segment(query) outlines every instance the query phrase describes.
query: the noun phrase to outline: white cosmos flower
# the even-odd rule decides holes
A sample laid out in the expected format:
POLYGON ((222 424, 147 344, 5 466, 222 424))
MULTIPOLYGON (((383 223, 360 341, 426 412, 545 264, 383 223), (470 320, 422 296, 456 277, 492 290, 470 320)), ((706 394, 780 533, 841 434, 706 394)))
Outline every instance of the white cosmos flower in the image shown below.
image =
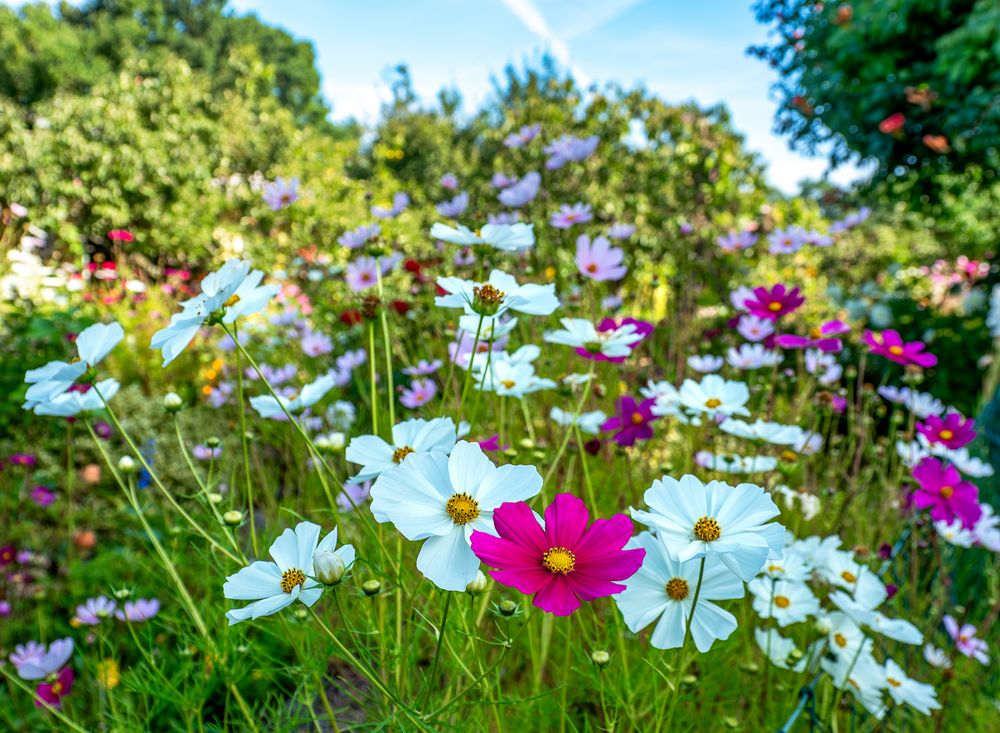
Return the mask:
POLYGON ((781 525, 768 521, 779 514, 779 510, 767 493, 760 486, 744 483, 734 486, 716 480, 704 484, 694 475, 685 475, 679 480, 667 476, 655 481, 644 494, 644 499, 651 511, 629 509, 634 519, 654 529, 674 555, 682 562, 704 556, 718 556, 726 566, 744 580, 749 581, 757 575, 769 557, 779 558, 785 539, 785 533, 781 525))
POLYGON ((924 453, 945 459, 956 466, 961 472, 974 478, 981 478, 993 475, 994 471, 993 467, 989 464, 976 457, 971 456, 967 447, 956 449, 951 449, 941 443, 931 443, 923 433, 918 433, 917 437, 920 447, 924 453))
POLYGON ((516 223, 508 225, 494 224, 486 224, 476 231, 461 225, 454 227, 439 223, 435 223, 430 230, 430 237, 462 246, 489 245, 499 250, 512 252, 525 250, 531 248, 535 242, 532 224, 516 223))
MULTIPOLYGON (((632 577, 625 581, 626 590, 612 596, 628 628, 635 633, 656 622, 649 642, 658 649, 680 648, 684 640, 701 569, 701 560, 677 561, 666 544, 649 532, 642 532, 625 546, 630 549, 643 548, 646 552, 642 565, 632 577)), ((744 587, 740 579, 715 557, 708 557, 691 624, 691 635, 699 652, 707 652, 717 639, 726 640, 737 627, 736 617, 712 602, 744 597, 744 587)))
POLYGON ((624 357, 631 354, 633 345, 643 339, 643 335, 638 333, 634 324, 626 324, 609 331, 600 332, 590 320, 574 318, 564 318, 559 321, 563 326, 562 330, 549 331, 544 334, 544 340, 551 343, 586 349, 590 353, 599 353, 607 357, 624 357))
POLYGON ((714 416, 720 414, 728 416, 736 415, 749 416, 749 412, 745 406, 749 400, 749 390, 745 383, 726 380, 716 374, 709 374, 702 378, 700 383, 688 378, 684 381, 679 391, 680 404, 689 410, 714 416))
POLYGON ((748 589, 754 597, 753 604, 754 611, 763 619, 773 618, 779 626, 784 627, 790 624, 802 622, 811 616, 818 613, 820 609, 818 600, 804 583, 787 580, 775 580, 770 578, 758 577, 748 583, 748 589))
POLYGON ((532 315, 549 315, 560 305, 555 293, 555 286, 551 284, 547 285, 530 284, 519 285, 514 277, 499 270, 493 270, 485 284, 453 277, 438 277, 437 284, 448 294, 434 298, 437 306, 452 308, 465 308, 467 313, 497 317, 510 310, 532 315))
POLYGON ((824 656, 821 666, 831 677, 836 688, 849 691, 874 717, 881 719, 886 712, 883 696, 883 691, 887 685, 883 668, 875 660, 870 651, 870 640, 866 640, 868 645, 856 658, 852 655, 838 655, 835 662, 824 656))
MULTIPOLYGON (((798 503, 806 521, 810 521, 819 514, 821 507, 821 502, 820 497, 801 490, 795 490, 785 485, 778 485, 774 487, 773 492, 781 495, 784 499, 784 505, 791 510, 798 503)), ((788 554, 788 549, 786 546, 786 557, 788 554)))
POLYGON ((319 542, 320 526, 310 522, 301 522, 293 529, 287 528, 271 545, 269 553, 273 561, 256 561, 227 578, 223 588, 224 596, 229 599, 255 601, 244 607, 232 609, 226 613, 230 625, 246 620, 272 614, 299 600, 307 606, 312 606, 321 596, 323 588, 314 576, 314 555, 318 552, 333 552, 343 561, 345 568, 350 568, 355 558, 354 548, 349 544, 336 549, 337 535, 336 528, 319 542))
POLYGON ((553 380, 542 378, 537 375, 531 362, 520 362, 494 356, 493 360, 473 377, 476 381, 477 388, 489 392, 494 392, 501 396, 510 396, 521 399, 527 394, 547 389, 551 389, 557 386, 553 380))
POLYGON ((695 463, 701 467, 723 473, 738 474, 747 474, 773 471, 779 465, 775 457, 758 455, 752 456, 744 456, 732 454, 714 454, 709 451, 698 451, 695 456, 695 463))
POLYGON ((730 347, 727 352, 726 362, 736 369, 747 370, 754 370, 769 366, 780 364, 784 357, 780 352, 767 349, 760 343, 745 343, 738 348, 730 347))
POLYGON ((449 453, 456 442, 456 428, 452 419, 443 417, 430 420, 412 419, 399 423, 392 428, 392 445, 376 435, 359 436, 352 438, 345 453, 346 461, 363 466, 358 474, 351 478, 351 483, 358 483, 375 478, 384 472, 396 468, 408 455, 432 452, 449 453))
POLYGON ((940 537, 951 545, 967 548, 971 547, 975 544, 976 538, 974 531, 965 528, 960 518, 955 518, 951 523, 944 520, 938 520, 933 523, 934 528, 940 537))
POLYGON ((870 608, 877 608, 888 596, 885 586, 872 570, 856 561, 852 553, 840 550, 831 552, 827 555, 823 564, 816 567, 820 574, 831 584, 850 592, 856 601, 870 608))
POLYGON ((923 651, 924 659, 932 666, 941 669, 947 669, 951 667, 951 662, 949 656, 944 650, 929 643, 924 645, 923 651))
POLYGON ((124 337, 124 330, 118 322, 107 324, 93 324, 78 334, 75 344, 79 359, 73 362, 52 361, 42 367, 26 371, 25 381, 29 386, 26 392, 23 408, 29 410, 41 403, 50 401, 63 394, 89 369, 93 368, 104 359, 107 355, 124 337))
POLYGON ((790 534, 784 552, 784 560, 788 560, 789 555, 794 555, 802 559, 806 566, 813 569, 825 566, 828 562, 831 555, 836 552, 840 546, 841 540, 837 535, 832 535, 825 538, 814 536, 796 540, 790 534))
POLYGON ((94 412, 105 408, 105 401, 110 401, 119 391, 120 386, 117 380, 110 378, 101 381, 85 392, 73 391, 64 392, 47 401, 38 403, 34 407, 34 414, 45 416, 70 417, 75 416, 83 412, 94 412))
POLYGON ((255 396, 250 398, 251 406, 264 418, 281 420, 286 419, 285 410, 290 413, 301 411, 319 402, 335 385, 336 381, 333 375, 327 374, 304 386, 298 396, 291 399, 279 396, 277 399, 270 395, 255 396), (284 405, 285 411, 281 406, 284 405))
POLYGON ((937 699, 933 685, 919 682, 908 677, 901 667, 893 660, 887 658, 883 667, 887 692, 895 704, 907 704, 925 715, 930 716, 933 710, 939 710, 941 706, 937 699))
POLYGON ((694 370, 703 373, 710 373, 717 372, 723 365, 725 361, 721 356, 707 354, 709 355, 693 355, 688 357, 686 362, 689 367, 694 370))
POLYGON ((893 619, 885 616, 866 604, 856 601, 842 591, 836 591, 830 594, 829 599, 833 604, 858 625, 867 627, 872 631, 900 642, 913 645, 923 644, 923 635, 915 625, 903 619, 893 619))
POLYGON ((782 580, 799 583, 806 583, 812 571, 801 556, 789 552, 787 545, 781 559, 769 559, 763 568, 762 573, 768 577, 777 580, 782 580))
POLYGON ((519 320, 515 317, 500 318, 492 317, 483 317, 481 326, 479 322, 481 316, 474 314, 463 314, 459 320, 459 328, 470 336, 474 340, 478 328, 480 344, 495 341, 508 334, 516 327, 519 320))
POLYGON ((474 529, 494 534, 493 511, 505 502, 525 501, 539 493, 543 480, 534 466, 518 465, 496 466, 487 458, 478 444, 459 441, 448 456, 441 453, 412 454, 397 469, 380 475, 371 490, 373 514, 385 516, 410 541, 425 540, 417 559, 417 570, 443 590, 462 591, 476 576, 480 563, 470 546, 469 538, 474 529))
POLYGON ((806 668, 806 657, 799 652, 794 641, 781 636, 776 629, 765 630, 758 628, 754 630, 754 635, 757 645, 768 658, 771 663, 780 668, 800 672, 806 668))
POLYGON ((231 324, 240 317, 247 316, 260 311, 280 289, 278 285, 259 286, 263 273, 259 271, 251 272, 249 263, 238 259, 230 259, 218 270, 206 276, 201 283, 202 293, 180 304, 182 311, 172 316, 169 326, 156 332, 151 339, 151 349, 160 349, 164 357, 163 366, 167 365, 185 349, 200 328, 212 318, 224 324, 231 324))
POLYGON ((761 420, 759 419, 752 423, 733 418, 728 418, 719 425, 719 429, 737 437, 749 440, 758 440, 777 445, 793 445, 801 438, 803 431, 800 427, 761 420))
POLYGON ((72 638, 68 637, 51 642, 47 649, 42 645, 35 642, 30 642, 26 645, 19 645, 14 651, 23 653, 16 661, 12 656, 12 662, 21 678, 27 680, 41 680, 59 671, 71 659, 74 649, 74 643, 72 638))
POLYGON ((908 387, 897 387, 893 385, 885 385, 878 388, 878 393, 885 399, 891 402, 905 406, 913 412, 918 418, 925 419, 932 415, 938 416, 945 412, 945 405, 931 394, 918 392, 908 387))
MULTIPOLYGON (((600 431, 600 425, 607 420, 607 416, 603 411, 597 410, 592 412, 581 413, 575 421, 582 433, 591 434, 598 434, 600 431)), ((550 412, 550 418, 559 425, 566 426, 570 426, 574 424, 574 414, 557 407, 553 407, 550 412)))

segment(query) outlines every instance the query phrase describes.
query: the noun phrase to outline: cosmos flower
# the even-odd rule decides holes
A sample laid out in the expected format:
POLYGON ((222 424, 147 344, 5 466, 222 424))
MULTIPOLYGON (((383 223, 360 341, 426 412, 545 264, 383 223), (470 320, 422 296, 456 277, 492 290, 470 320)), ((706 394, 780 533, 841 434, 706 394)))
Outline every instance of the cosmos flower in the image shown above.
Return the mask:
POLYGON ((648 440, 653 437, 653 430, 650 423, 658 418, 651 412, 656 400, 648 399, 637 402, 632 396, 624 395, 617 400, 616 407, 616 413, 601 425, 601 430, 606 432, 617 431, 613 438, 618 445, 627 447, 634 445, 637 440, 648 440))
POLYGON ((760 571, 769 557, 779 557, 785 542, 785 534, 782 525, 768 521, 780 513, 769 495, 760 486, 744 483, 733 486, 717 480, 704 484, 694 475, 685 475, 679 480, 666 476, 653 482, 644 494, 644 500, 650 511, 631 509, 632 518, 654 529, 670 551, 681 562, 706 556, 716 556, 732 571, 745 581, 753 579, 760 571))
POLYGON ((137 599, 134 601, 126 601, 123 605, 122 609, 117 610, 115 613, 116 618, 120 621, 132 623, 139 623, 147 621, 151 619, 157 615, 160 609, 160 601, 156 599, 137 599))
POLYGON ((941 709, 941 705, 937 700, 933 686, 916 681, 908 677, 901 667, 891 659, 886 659, 884 666, 885 688, 895 704, 907 704, 925 715, 930 716, 933 710, 941 709))
POLYGON ((820 609, 818 600, 804 583, 787 580, 775 580, 768 578, 758 577, 749 582, 748 589, 754 597, 753 604, 754 611, 763 619, 773 618, 780 627, 801 622, 818 613, 820 609))
POLYGON ((708 354, 706 355, 693 355, 688 357, 686 363, 692 370, 703 373, 710 373, 717 372, 726 363, 724 357, 708 354))
POLYGON ((270 546, 269 551, 272 561, 256 561, 227 578, 222 592, 228 600, 254 601, 246 606, 229 610, 226 615, 230 625, 249 619, 255 620, 260 617, 273 614, 299 600, 308 607, 313 605, 322 595, 323 588, 314 575, 314 555, 319 552, 334 552, 348 569, 355 560, 354 546, 346 545, 337 548, 337 529, 332 530, 323 540, 319 540, 320 526, 310 522, 301 522, 293 529, 287 528, 270 546))
POLYGON ((10 656, 10 660, 21 678, 27 680, 40 680, 54 674, 64 667, 71 657, 74 649, 74 641, 68 637, 51 642, 47 648, 43 645, 33 642, 15 647, 15 653, 10 656))
POLYGON ((586 354, 586 358, 593 354, 600 354, 606 357, 624 357, 630 354, 634 345, 643 339, 643 335, 638 333, 634 324, 624 324, 612 330, 599 331, 590 320, 576 318, 564 318, 560 320, 563 329, 545 332, 544 337, 546 342, 570 346, 576 349, 579 354, 581 349, 586 354))
POLYGON ((943 618, 943 623, 948 634, 955 644, 958 651, 967 657, 974 658, 984 665, 988 665, 990 660, 987 641, 976 638, 976 628, 970 624, 965 624, 960 627, 954 617, 946 614, 943 618))
POLYGON ((761 420, 750 423, 733 418, 728 418, 719 425, 719 429, 734 436, 749 440, 761 441, 776 445, 795 445, 804 432, 800 427, 761 420))
POLYGON ((514 277, 498 270, 493 270, 485 283, 479 283, 454 277, 439 277, 436 283, 447 295, 435 297, 435 304, 440 307, 453 308, 464 308, 467 312, 496 318, 510 310, 532 315, 549 315, 560 305, 553 284, 541 285, 531 283, 519 285, 514 277))
POLYGON ((868 344, 870 353, 876 354, 904 366, 916 366, 924 368, 930 368, 936 365, 938 360, 935 355, 925 351, 926 345, 922 341, 904 342, 898 332, 894 330, 888 329, 881 332, 865 331, 864 340, 868 344))
POLYGON ((410 203, 410 198, 408 194, 404 192, 396 192, 393 196, 390 206, 385 206, 375 205, 371 207, 371 214, 375 217, 381 219, 389 219, 394 218, 400 214, 407 208, 410 203))
POLYGON ((433 400, 437 393, 437 388, 435 382, 430 379, 417 379, 412 381, 410 387, 403 390, 400 395, 400 402, 406 407, 412 409, 422 406, 433 400))
POLYGON ((308 330, 301 336, 300 345, 304 353, 308 356, 315 357, 327 354, 333 351, 333 342, 331 338, 325 334, 312 330, 308 330))
POLYGON ((737 330, 747 341, 756 342, 762 341, 773 335, 775 329, 772 321, 768 319, 763 319, 753 315, 743 315, 738 318, 737 330))
POLYGON ((62 698, 71 692, 74 680, 74 674, 72 668, 66 667, 58 672, 54 679, 39 684, 36 689, 36 696, 35 706, 41 708, 46 704, 55 708, 60 708, 62 698))
POLYGON ((269 182, 264 184, 262 197, 264 201, 273 211, 277 211, 290 205, 299 199, 298 189, 300 180, 296 177, 289 179, 278 177, 273 182, 269 182))
POLYGON ((469 196, 467 192, 461 192, 452 199, 448 201, 438 203, 436 209, 440 215, 449 218, 454 218, 463 214, 468 207, 469 201, 469 196))
POLYGON ((363 225, 342 234, 336 241, 349 249, 355 249, 367 243, 377 236, 381 233, 381 228, 379 224, 375 223, 370 225, 363 225))
POLYGON ((925 421, 916 424, 916 430, 931 443, 937 443, 954 450, 963 447, 976 438, 975 420, 971 418, 966 419, 960 414, 954 411, 950 411, 942 418, 932 415, 927 417, 925 421))
POLYGON ((625 223, 616 223, 608 228, 606 235, 609 239, 616 240, 625 240, 631 238, 637 229, 636 225, 625 223))
POLYGON ((737 474, 744 474, 766 472, 774 470, 777 466, 778 461, 775 457, 758 455, 754 456, 744 456, 733 454, 714 454, 710 451, 702 450, 695 453, 695 464, 704 468, 724 473, 737 474))
POLYGON ((553 228, 560 229, 568 229, 577 224, 582 224, 591 221, 593 218, 591 206, 581 202, 572 205, 566 204, 562 204, 557 212, 553 213, 550 219, 550 224, 553 228))
POLYGON ((716 240, 717 245, 725 252, 731 252, 745 250, 757 243, 758 237, 756 233, 745 230, 738 232, 731 230, 726 234, 719 236, 716 240))
POLYGON ((769 250, 769 254, 792 254, 800 250, 806 242, 806 231, 801 227, 793 226, 786 229, 777 229, 768 236, 769 250))
POLYGON ((624 251, 619 248, 613 247, 608 239, 598 236, 593 241, 586 235, 581 235, 576 242, 576 263, 579 273, 585 277, 599 282, 620 280, 627 274, 628 268, 621 264, 624 257, 624 251))
POLYGON ((725 362, 736 369, 745 370, 754 370, 770 366, 775 366, 781 363, 784 357, 780 352, 768 349, 759 343, 745 343, 738 348, 730 347, 727 351, 725 362))
POLYGON ((878 392, 884 399, 897 404, 902 404, 913 412, 918 418, 925 419, 931 415, 938 416, 945 412, 945 407, 942 402, 929 393, 923 393, 912 390, 908 387, 896 387, 892 385, 883 385, 878 388, 878 392))
POLYGON ((29 386, 25 395, 24 409, 31 410, 41 403, 48 402, 65 393, 89 370, 95 368, 115 347, 124 337, 124 330, 118 322, 107 324, 93 324, 79 333, 75 341, 78 359, 70 363, 59 361, 51 361, 42 367, 26 371, 25 381, 29 386))
POLYGON ((412 366, 401 369, 403 373, 409 376, 424 376, 431 375, 437 372, 443 364, 442 360, 436 359, 429 361, 422 359, 412 366))
POLYGON ((439 181, 439 184, 444 188, 448 190, 456 190, 459 186, 459 182, 457 176, 450 172, 443 175, 439 181))
POLYGON ((100 624, 102 620, 111 617, 116 609, 117 605, 114 601, 104 596, 98 596, 87 600, 84 604, 78 605, 73 620, 77 623, 85 625, 96 625, 100 624))
POLYGON ((632 535, 632 523, 626 515, 618 514, 608 519, 598 519, 588 526, 589 515, 583 501, 571 494, 560 493, 544 511, 544 528, 528 505, 522 502, 504 504, 493 512, 495 533, 477 530, 472 533, 471 546, 477 557, 484 563, 496 569, 489 572, 494 580, 528 595, 534 595, 533 605, 556 616, 569 616, 584 602, 622 592, 627 588, 620 582, 627 581, 639 569, 646 551, 640 548, 625 548, 632 535))
POLYGON ((555 381, 537 376, 533 363, 505 354, 497 354, 490 360, 474 361, 472 366, 475 371, 475 378, 477 389, 519 399, 528 394, 547 389, 554 389, 556 385, 555 381))
MULTIPOLYGON (((608 332, 615 332, 625 326, 633 326, 636 334, 641 338, 631 345, 632 351, 655 330, 651 323, 629 317, 620 319, 604 318, 598 323, 596 328, 598 333, 601 337, 608 332)), ((585 347, 576 348, 576 353, 582 357, 599 361, 606 361, 614 363, 623 363, 631 353, 624 356, 609 356, 599 352, 590 351, 585 347)))
POLYGON ((396 467, 409 455, 431 452, 449 453, 456 443, 456 427, 451 418, 436 418, 431 420, 413 419, 399 423, 392 428, 392 445, 375 435, 358 436, 353 438, 347 448, 345 455, 347 461, 363 466, 351 480, 354 484, 376 478, 382 473, 396 467))
POLYGON ((923 643, 923 634, 911 623, 902 619, 893 619, 885 616, 874 608, 871 603, 866 603, 855 599, 842 591, 835 591, 829 595, 829 600, 842 612, 859 626, 867 627, 872 631, 883 635, 896 641, 912 645, 919 645, 923 643))
POLYGON ((517 132, 509 134, 504 141, 505 146, 509 148, 519 148, 534 140, 541 131, 542 127, 540 124, 523 125, 517 132))
POLYGON ((280 396, 276 398, 270 394, 251 397, 250 404, 261 416, 268 419, 287 420, 286 412, 293 413, 301 411, 318 403, 335 385, 335 379, 333 375, 327 374, 304 386, 298 395, 293 398, 280 396))
POLYGON ((799 294, 799 287, 788 290, 784 284, 778 283, 769 288, 760 287, 753 288, 753 296, 744 301, 743 306, 749 313, 763 319, 776 321, 783 316, 795 311, 805 302, 805 298, 799 294))
POLYGON ((54 503, 57 494, 49 487, 42 485, 37 485, 31 490, 30 495, 33 502, 40 507, 47 507, 54 503))
POLYGON ((535 171, 531 171, 515 182, 505 188, 498 195, 498 200, 506 206, 513 208, 519 208, 526 205, 535 199, 539 190, 542 175, 535 171))
POLYGON ((755 641, 760 649, 768 658, 771 663, 780 668, 788 670, 802 671, 805 667, 807 661, 805 657, 796 658, 801 654, 798 650, 794 641, 783 637, 774 629, 765 630, 759 628, 754 630, 755 641))
POLYGON ((661 649, 677 648, 683 644, 696 590, 698 594, 690 629, 691 635, 699 652, 707 652, 716 640, 726 640, 737 627, 736 617, 712 602, 744 597, 744 589, 742 581, 716 558, 706 560, 699 590, 700 560, 678 562, 664 543, 645 530, 630 541, 626 547, 643 549, 645 553, 641 567, 626 583, 626 590, 613 598, 630 632, 636 633, 656 622, 649 641, 653 647, 661 649))
POLYGON ((430 230, 430 237, 462 246, 489 245, 501 251, 514 252, 522 251, 530 248, 536 244, 532 224, 515 223, 507 225, 499 224, 487 224, 477 231, 473 231, 464 226, 453 227, 439 223, 435 223, 430 230))
POLYGON ((707 374, 699 383, 689 378, 683 382, 679 391, 679 400, 681 405, 689 410, 714 416, 719 414, 727 416, 739 415, 746 416, 750 414, 746 406, 750 396, 748 387, 744 383, 726 380, 715 374, 707 374))
POLYGON ((776 337, 775 342, 779 347, 786 349, 803 349, 814 348, 827 353, 835 353, 840 351, 843 347, 842 341, 837 336, 847 333, 851 329, 848 325, 838 320, 831 320, 811 329, 807 337, 789 334, 781 334, 776 337))
POLYGON ((58 395, 47 401, 36 404, 33 411, 38 415, 61 417, 72 417, 84 412, 94 412, 104 409, 106 401, 110 401, 119 391, 120 386, 117 380, 108 378, 84 389, 73 389, 58 395))
POLYGON ((588 138, 578 138, 568 135, 564 135, 545 147, 543 151, 551 157, 546 160, 546 170, 556 170, 564 166, 567 162, 584 160, 590 156, 596 149, 599 142, 599 137, 595 135, 588 138))
POLYGON ((426 453, 409 456, 396 470, 381 474, 371 489, 373 515, 389 520, 408 540, 424 542, 417 559, 417 570, 443 590, 463 591, 479 570, 480 562, 470 545, 470 536, 494 533, 494 516, 499 507, 530 499, 541 490, 542 478, 533 466, 515 465, 496 466, 487 458, 478 444, 459 440, 448 457, 442 453, 426 453))
POLYGON ((588 434, 595 435, 599 433, 601 429, 601 425, 607 420, 607 416, 603 411, 599 410, 581 413, 574 421, 574 414, 566 411, 558 407, 552 407, 550 414, 552 421, 563 426, 572 426, 574 423, 579 426, 580 432, 588 434))
POLYGON ((966 528, 972 528, 980 518, 982 511, 978 502, 978 488, 970 482, 963 481, 959 472, 954 466, 942 464, 936 457, 925 457, 913 470, 913 475, 920 487, 913 493, 913 504, 919 508, 930 508, 930 516, 933 521, 943 521, 952 522, 958 517, 966 528))

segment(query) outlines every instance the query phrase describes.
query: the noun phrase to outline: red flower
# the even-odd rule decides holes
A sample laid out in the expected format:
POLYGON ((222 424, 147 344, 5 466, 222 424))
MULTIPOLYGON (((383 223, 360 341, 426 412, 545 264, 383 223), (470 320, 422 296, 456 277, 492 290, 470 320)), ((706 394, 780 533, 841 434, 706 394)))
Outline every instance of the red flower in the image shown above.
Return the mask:
POLYGON ((74 679, 74 675, 72 669, 67 666, 61 670, 53 682, 40 683, 36 689, 36 698, 35 703, 37 707, 42 708, 44 702, 53 707, 59 708, 61 702, 61 698, 67 695, 71 692, 74 679))
POLYGON ((903 128, 906 119, 903 114, 898 112, 890 115, 881 122, 879 124, 879 130, 884 134, 893 134, 899 131, 903 128))
POLYGON ((352 309, 344 312, 340 315, 340 320, 344 325, 351 326, 359 324, 362 322, 363 318, 362 314, 356 309, 352 309))
POLYGON ((112 230, 107 233, 108 238, 114 241, 132 242, 135 239, 133 234, 127 230, 112 230))
POLYGON ((409 311, 411 307, 406 301, 397 299, 398 300, 393 300, 391 305, 393 309, 400 315, 405 315, 409 311))

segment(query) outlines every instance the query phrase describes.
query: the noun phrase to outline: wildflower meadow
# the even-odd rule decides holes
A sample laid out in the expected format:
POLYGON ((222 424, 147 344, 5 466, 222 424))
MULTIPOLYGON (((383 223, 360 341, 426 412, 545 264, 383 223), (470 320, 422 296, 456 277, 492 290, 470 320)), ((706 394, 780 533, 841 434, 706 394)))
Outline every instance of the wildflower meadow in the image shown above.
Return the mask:
POLYGON ((76 7, 0 8, 0 38, 32 39, 0 69, 0 515, 0 729, 14 731, 996 731, 1000 691, 995 667, 1000 536, 995 469, 1000 458, 1000 265, 996 263, 1000 79, 962 65, 975 90, 961 96, 954 63, 945 70, 905 56, 978 48, 969 28, 1000 20, 991 3, 951 3, 932 29, 918 0, 892 2, 906 33, 866 19, 881 3, 823 4, 786 1, 755 4, 774 45, 752 49, 746 63, 770 62, 789 96, 777 116, 795 141, 819 134, 874 167, 868 179, 845 187, 814 181, 793 195, 776 190, 722 108, 670 103, 641 87, 581 83, 549 57, 500 73, 491 99, 462 115, 446 89, 434 104, 419 100, 405 66, 393 70, 392 97, 370 127, 328 121, 309 44, 219 3, 88 2, 76 7), (826 98, 832 68, 850 55, 885 62, 877 80, 856 69, 853 113, 826 98), (63 69, 54 45, 93 55, 88 68, 63 69))

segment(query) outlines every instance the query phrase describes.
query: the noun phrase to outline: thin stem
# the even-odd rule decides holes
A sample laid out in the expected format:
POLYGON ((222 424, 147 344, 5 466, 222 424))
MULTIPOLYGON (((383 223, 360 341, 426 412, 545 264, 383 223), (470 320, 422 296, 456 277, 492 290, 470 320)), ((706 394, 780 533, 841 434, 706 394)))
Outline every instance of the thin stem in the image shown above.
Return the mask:
MULTIPOLYGON (((243 370, 240 362, 241 354, 237 352, 237 390, 239 406, 240 432, 244 471, 244 476, 251 541, 251 546, 254 556, 259 556, 257 540, 253 492, 253 484, 249 462, 249 453, 246 424, 246 410, 244 392, 243 370)), ((237 328, 234 323, 233 330, 233 338, 236 342, 237 328)))
POLYGON ((442 618, 441 626, 438 635, 437 643, 432 663, 431 670, 426 683, 424 695, 425 699, 424 702, 426 705, 426 699, 436 678, 436 674, 442 646, 444 641, 452 595, 452 593, 446 591, 446 598, 442 618))

